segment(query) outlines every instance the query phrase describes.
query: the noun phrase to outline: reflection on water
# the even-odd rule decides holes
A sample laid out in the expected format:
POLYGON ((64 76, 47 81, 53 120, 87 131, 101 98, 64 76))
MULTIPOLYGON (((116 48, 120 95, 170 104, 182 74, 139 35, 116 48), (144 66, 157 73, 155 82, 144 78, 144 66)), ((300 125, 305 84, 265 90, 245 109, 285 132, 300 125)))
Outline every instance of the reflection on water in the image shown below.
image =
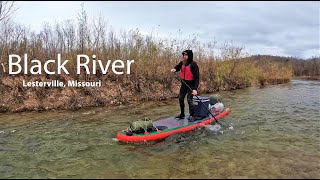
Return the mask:
POLYGON ((218 92, 227 107, 231 108, 231 113, 221 121, 233 124, 234 129, 216 133, 200 128, 185 133, 173 135, 164 140, 156 142, 130 144, 117 142, 113 140, 117 131, 127 127, 129 122, 146 117, 155 120, 169 116, 175 115, 179 112, 178 99, 160 102, 150 102, 120 107, 104 108, 96 108, 77 111, 55 111, 38 113, 33 112, 5 115, 0 115, 0 178, 320 178, 320 161, 319 122, 320 118, 319 107, 320 81, 308 81, 294 80, 289 84, 268 86, 261 88, 250 88, 225 92, 218 92))

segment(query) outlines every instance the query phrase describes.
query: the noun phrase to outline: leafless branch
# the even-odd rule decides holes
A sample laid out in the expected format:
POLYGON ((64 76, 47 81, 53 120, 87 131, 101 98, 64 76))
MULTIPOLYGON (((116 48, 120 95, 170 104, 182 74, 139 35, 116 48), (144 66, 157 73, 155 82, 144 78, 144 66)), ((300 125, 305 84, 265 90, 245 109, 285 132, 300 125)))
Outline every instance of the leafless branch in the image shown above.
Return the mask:
POLYGON ((0 1, 0 22, 8 18, 11 14, 15 12, 18 8, 14 8, 14 6, 15 2, 13 1, 0 1))

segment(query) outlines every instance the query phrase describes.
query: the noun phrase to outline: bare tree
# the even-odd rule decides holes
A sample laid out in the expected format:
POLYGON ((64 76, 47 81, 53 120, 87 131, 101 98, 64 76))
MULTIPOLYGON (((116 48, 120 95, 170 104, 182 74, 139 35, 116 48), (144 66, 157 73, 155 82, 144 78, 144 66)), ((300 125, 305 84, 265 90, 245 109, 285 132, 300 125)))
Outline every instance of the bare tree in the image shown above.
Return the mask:
POLYGON ((16 2, 12 1, 0 1, 0 21, 4 20, 10 16, 13 12, 17 10, 18 9, 14 9, 14 3, 16 2))
MULTIPOLYGON (((6 25, 8 22, 10 16, 13 12, 17 10, 17 9, 18 8, 14 9, 14 1, 0 1, 0 27, 3 27, 1 28, 0 29, 0 38, 2 43, 3 41, 3 37, 1 37, 2 31, 5 31, 6 29, 6 25)), ((2 61, 2 59, 4 55, 5 51, 4 52, 4 48, 1 44, 0 47, 1 45, 0 57, 0 61, 2 61)), ((6 72, 3 62, 1 62, 1 67, 2 65, 3 71, 4 72, 6 72)), ((7 37, 6 38, 7 40, 7 37)))
POLYGON ((86 42, 88 35, 87 37, 88 32, 87 15, 85 10, 84 9, 84 4, 82 2, 82 8, 81 15, 80 13, 78 18, 79 22, 79 28, 78 33, 79 41, 78 45, 81 51, 81 53, 84 53, 84 51, 86 48, 86 42))

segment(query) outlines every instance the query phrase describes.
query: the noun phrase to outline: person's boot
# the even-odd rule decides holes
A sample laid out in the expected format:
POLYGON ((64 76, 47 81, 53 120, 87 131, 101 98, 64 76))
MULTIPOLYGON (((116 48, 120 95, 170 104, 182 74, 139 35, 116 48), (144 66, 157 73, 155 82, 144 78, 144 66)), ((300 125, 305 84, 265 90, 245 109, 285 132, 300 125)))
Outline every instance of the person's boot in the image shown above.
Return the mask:
POLYGON ((175 118, 180 119, 184 119, 185 117, 185 115, 184 114, 180 114, 180 115, 175 117, 175 118))

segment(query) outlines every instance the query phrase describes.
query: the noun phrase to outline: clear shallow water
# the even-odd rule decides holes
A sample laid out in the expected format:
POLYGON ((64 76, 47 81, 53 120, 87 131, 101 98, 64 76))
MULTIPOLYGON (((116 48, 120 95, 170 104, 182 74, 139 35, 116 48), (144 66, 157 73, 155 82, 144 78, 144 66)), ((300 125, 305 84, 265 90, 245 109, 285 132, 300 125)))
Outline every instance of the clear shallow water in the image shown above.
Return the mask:
POLYGON ((0 178, 320 178, 320 81, 308 81, 294 80, 287 84, 267 86, 263 88, 251 88, 226 92, 217 92, 223 99, 225 105, 231 109, 231 113, 221 121, 233 124, 234 130, 230 130, 217 134, 208 131, 203 128, 172 136, 161 142, 145 144, 141 143, 132 144, 120 143, 113 140, 117 131, 126 128, 129 122, 145 117, 155 120, 179 113, 178 99, 172 99, 167 101, 142 103, 120 107, 106 108, 95 108, 77 111, 30 112, 15 114, 0 114, 0 178))

